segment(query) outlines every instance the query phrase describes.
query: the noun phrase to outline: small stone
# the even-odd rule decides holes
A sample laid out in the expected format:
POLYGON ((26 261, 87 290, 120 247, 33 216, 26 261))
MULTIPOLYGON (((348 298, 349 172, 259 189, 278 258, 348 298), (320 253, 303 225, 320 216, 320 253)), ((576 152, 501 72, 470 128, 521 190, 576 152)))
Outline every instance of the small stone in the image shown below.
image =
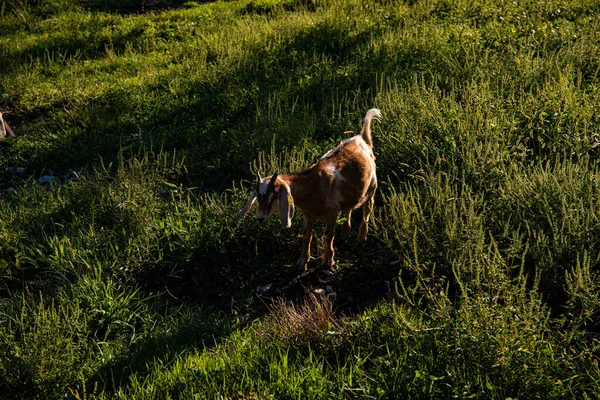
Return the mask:
POLYGON ((268 285, 261 285, 257 286, 256 291, 256 292, 260 294, 264 293, 270 289, 271 288, 271 284, 266 284, 268 285))
POLYGON ((326 290, 322 288, 317 288, 319 289, 315 289, 314 292, 319 295, 326 295, 326 290))
POLYGON ((332 271, 328 269, 324 269, 320 272, 323 274, 327 276, 331 276, 334 275, 333 271, 332 271))
POLYGON ((40 184, 49 184, 59 179, 57 177, 49 175, 45 175, 41 177, 40 177, 37 182, 40 184))
POLYGON ((335 293, 333 288, 331 287, 333 286, 326 286, 325 289, 327 293, 335 293))
POLYGON ((19 174, 24 174, 25 172, 25 168, 21 167, 17 167, 16 169, 16 173, 19 174))

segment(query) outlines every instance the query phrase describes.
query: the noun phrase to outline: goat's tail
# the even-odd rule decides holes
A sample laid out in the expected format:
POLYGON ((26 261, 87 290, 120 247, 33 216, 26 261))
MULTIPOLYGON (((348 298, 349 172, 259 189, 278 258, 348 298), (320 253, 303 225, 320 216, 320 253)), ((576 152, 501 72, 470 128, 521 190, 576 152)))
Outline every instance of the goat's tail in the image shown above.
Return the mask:
POLYGON ((367 111, 364 122, 362 130, 361 135, 366 144, 372 147, 371 126, 371 121, 374 117, 377 121, 381 119, 381 112, 378 108, 374 108, 367 111))

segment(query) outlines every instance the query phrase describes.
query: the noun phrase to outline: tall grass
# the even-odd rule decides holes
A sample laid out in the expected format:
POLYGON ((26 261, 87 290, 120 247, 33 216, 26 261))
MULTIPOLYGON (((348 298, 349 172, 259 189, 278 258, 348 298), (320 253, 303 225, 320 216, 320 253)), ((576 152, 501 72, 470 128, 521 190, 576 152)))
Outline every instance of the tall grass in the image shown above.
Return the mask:
POLYGON ((232 2, 21 0, 0 2, 0 111, 18 136, 0 142, 0 391, 8 398, 412 398, 416 397, 591 398, 598 392, 598 269, 600 253, 598 210, 598 93, 600 7, 594 1, 454 2, 253 0, 232 2), (309 275, 297 277, 293 266, 302 233, 298 222, 289 230, 234 217, 248 196, 255 172, 298 171, 359 128, 366 109, 379 106, 385 118, 373 126, 379 183, 373 233, 358 256, 339 243, 340 267, 331 278, 317 272, 312 262, 309 275), (335 299, 315 297, 313 290, 330 284, 337 293, 335 299), (273 290, 261 297, 255 288, 270 283, 273 290), (41 184, 38 177, 54 173, 54 184, 41 184))

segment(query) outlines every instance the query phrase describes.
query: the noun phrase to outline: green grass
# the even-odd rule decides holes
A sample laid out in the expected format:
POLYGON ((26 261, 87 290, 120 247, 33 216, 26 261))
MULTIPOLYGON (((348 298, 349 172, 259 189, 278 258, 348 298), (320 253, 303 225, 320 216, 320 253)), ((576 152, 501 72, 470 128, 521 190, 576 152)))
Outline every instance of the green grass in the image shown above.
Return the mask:
POLYGON ((598 356, 600 264, 599 73, 600 6, 594 1, 377 1, 263 0, 218 2, 75 0, 0 0, 0 111, 17 136, 0 140, 0 392, 7 398, 451 398, 595 398, 600 390, 598 356), (255 172, 299 171, 359 127, 366 109, 380 107, 385 118, 372 126, 379 181, 373 225, 366 247, 356 254, 349 245, 336 242, 338 267, 333 278, 320 276, 313 261, 308 276, 298 277, 294 265, 300 247, 301 215, 290 230, 234 216, 246 201, 255 172), (50 171, 78 178, 45 186, 36 180, 50 171), (332 285, 336 299, 314 296, 314 290, 332 285), (273 288, 262 296, 255 289, 267 283, 273 288))

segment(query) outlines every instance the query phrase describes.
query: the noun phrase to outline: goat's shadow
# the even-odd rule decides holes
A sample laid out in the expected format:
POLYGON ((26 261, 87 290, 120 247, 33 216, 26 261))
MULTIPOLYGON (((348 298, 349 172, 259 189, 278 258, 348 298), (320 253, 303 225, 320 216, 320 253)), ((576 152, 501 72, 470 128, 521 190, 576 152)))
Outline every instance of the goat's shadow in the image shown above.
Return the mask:
MULTIPOLYGON (((275 281, 271 282, 268 289, 258 295, 267 306, 272 302, 283 300, 295 303, 301 302, 311 293, 321 296, 325 296, 332 300, 336 310, 346 315, 353 314, 360 312, 370 305, 380 300, 393 298, 395 294, 395 283, 398 278, 398 259, 396 254, 381 240, 374 234, 369 235, 366 242, 361 246, 356 245, 356 228, 359 225, 355 223, 349 237, 345 240, 341 240, 337 234, 334 240, 335 258, 336 264, 330 268, 321 265, 322 246, 317 246, 313 243, 312 252, 318 257, 310 260, 305 273, 299 273, 295 268, 288 274, 275 281)), ((363 213, 358 212, 353 218, 360 222, 363 213)))

